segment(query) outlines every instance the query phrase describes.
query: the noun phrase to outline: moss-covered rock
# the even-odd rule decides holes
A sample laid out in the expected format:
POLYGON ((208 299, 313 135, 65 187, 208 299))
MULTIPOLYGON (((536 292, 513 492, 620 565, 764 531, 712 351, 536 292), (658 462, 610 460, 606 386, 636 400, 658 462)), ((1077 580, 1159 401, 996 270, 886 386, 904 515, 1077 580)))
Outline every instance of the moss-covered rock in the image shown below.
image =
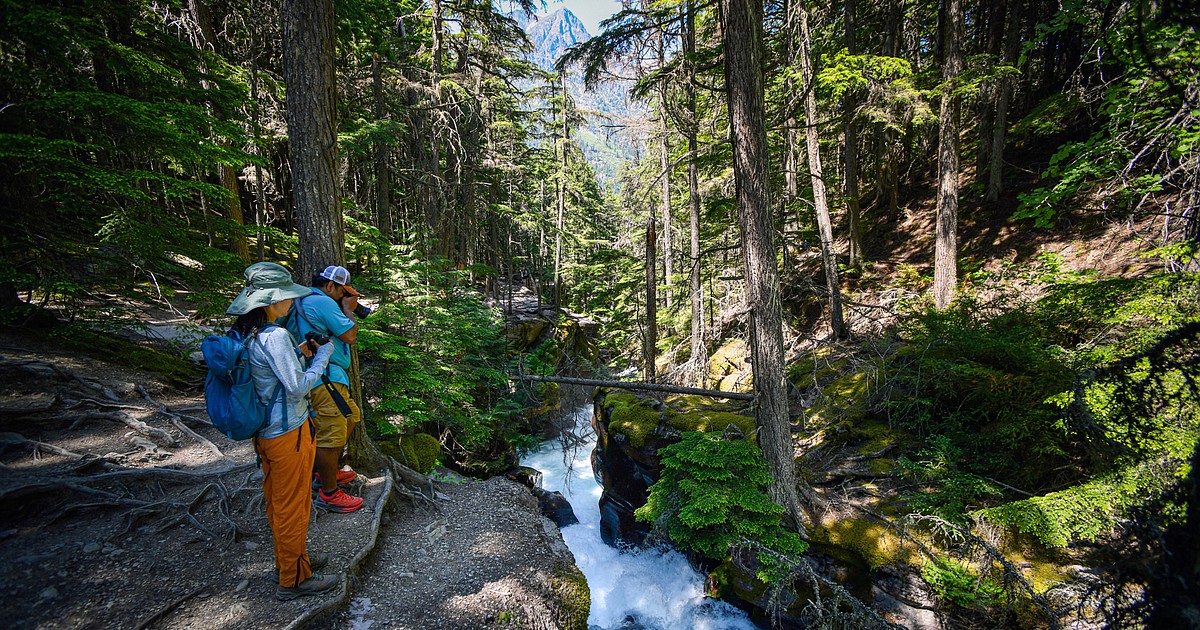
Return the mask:
POLYGON ((752 380, 747 359, 751 352, 744 340, 735 339, 718 348, 710 358, 708 365, 708 381, 721 390, 726 391, 746 392, 752 390, 752 380))
POLYGON ((557 599, 558 608, 555 612, 555 619, 560 629, 567 630, 587 630, 588 626, 587 622, 590 615, 590 588, 586 578, 582 571, 576 565, 560 565, 556 571, 556 575, 551 580, 551 587, 557 599))
POLYGON ((441 444, 434 436, 424 433, 413 434, 401 436, 399 440, 400 449, 410 467, 422 474, 427 474, 433 469, 441 452, 441 444))
POLYGON ((625 436, 633 447, 639 449, 646 445, 646 439, 663 420, 663 412, 655 408, 653 402, 628 393, 614 392, 605 396, 603 405, 608 419, 607 426, 610 435, 618 434, 625 436))
POLYGON ((826 519, 812 533, 813 540, 844 548, 853 551, 866 560, 871 570, 897 563, 913 563, 919 560, 919 554, 912 544, 896 533, 893 528, 865 514, 843 514, 839 517, 826 519))
POLYGON ((745 436, 749 436, 753 434, 755 427, 754 419, 747 416, 725 411, 699 409, 681 413, 669 409, 665 414, 667 425, 682 432, 694 431, 709 432, 723 432, 731 425, 735 427, 745 436))

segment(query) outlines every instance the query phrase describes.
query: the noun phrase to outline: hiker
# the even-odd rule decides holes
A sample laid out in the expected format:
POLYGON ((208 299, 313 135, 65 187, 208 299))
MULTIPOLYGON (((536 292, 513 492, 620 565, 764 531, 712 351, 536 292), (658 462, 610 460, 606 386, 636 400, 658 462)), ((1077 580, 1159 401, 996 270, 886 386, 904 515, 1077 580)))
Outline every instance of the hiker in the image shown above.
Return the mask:
POLYGON ((292 299, 308 294, 307 288, 293 282, 289 271, 278 264, 262 262, 249 266, 245 271, 247 286, 227 309, 227 314, 238 316, 232 328, 242 337, 250 339, 248 357, 255 390, 260 400, 272 400, 267 425, 254 437, 254 447, 261 461, 266 512, 273 538, 278 583, 275 595, 280 601, 320 593, 336 587, 340 581, 337 576, 316 574, 314 570, 328 563, 328 555, 306 553, 306 541, 312 506, 310 478, 315 450, 312 426, 309 422, 308 393, 319 380, 335 349, 328 341, 312 352, 313 343, 303 341, 298 349, 288 330, 271 323, 287 313, 292 299), (296 354, 297 349, 313 359, 308 370, 303 369, 296 354))
POLYGON ((348 513, 359 509, 363 503, 362 498, 346 493, 340 486, 354 480, 358 474, 348 467, 339 467, 339 460, 350 433, 361 419, 361 412, 349 391, 350 345, 355 344, 357 333, 357 313, 364 314, 370 311, 357 303, 358 293, 349 284, 350 274, 343 266, 329 266, 312 278, 312 287, 307 294, 294 300, 284 324, 298 340, 314 331, 333 340, 334 352, 322 379, 309 393, 313 408, 316 440, 315 478, 313 485, 319 487, 314 503, 317 507, 339 513, 348 513))

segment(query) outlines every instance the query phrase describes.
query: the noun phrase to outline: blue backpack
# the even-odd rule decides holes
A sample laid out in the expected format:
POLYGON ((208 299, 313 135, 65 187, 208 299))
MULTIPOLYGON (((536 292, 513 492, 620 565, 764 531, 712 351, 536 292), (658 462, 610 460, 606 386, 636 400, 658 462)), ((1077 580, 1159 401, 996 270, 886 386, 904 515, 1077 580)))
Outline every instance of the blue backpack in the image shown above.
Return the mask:
MULTIPOLYGON (((201 350, 208 367, 205 385, 205 393, 207 412, 214 426, 229 438, 235 440, 244 440, 256 436, 269 422, 271 409, 282 400, 283 389, 280 383, 276 383, 274 392, 265 404, 256 394, 250 370, 249 357, 249 344, 253 338, 244 338, 233 329, 222 336, 210 335, 201 343, 201 350)), ((260 332, 266 332, 275 326, 268 326, 260 332)))

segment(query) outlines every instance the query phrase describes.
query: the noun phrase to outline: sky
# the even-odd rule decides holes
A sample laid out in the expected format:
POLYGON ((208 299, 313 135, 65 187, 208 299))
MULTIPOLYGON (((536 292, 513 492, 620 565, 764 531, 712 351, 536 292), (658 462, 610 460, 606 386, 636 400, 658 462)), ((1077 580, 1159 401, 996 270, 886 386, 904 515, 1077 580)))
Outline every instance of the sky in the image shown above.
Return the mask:
POLYGON ((539 15, 545 15, 556 11, 564 6, 579 18, 592 36, 600 33, 599 23, 605 19, 620 11, 622 5, 616 0, 565 0, 557 2, 546 1, 546 7, 544 11, 538 10, 539 15))

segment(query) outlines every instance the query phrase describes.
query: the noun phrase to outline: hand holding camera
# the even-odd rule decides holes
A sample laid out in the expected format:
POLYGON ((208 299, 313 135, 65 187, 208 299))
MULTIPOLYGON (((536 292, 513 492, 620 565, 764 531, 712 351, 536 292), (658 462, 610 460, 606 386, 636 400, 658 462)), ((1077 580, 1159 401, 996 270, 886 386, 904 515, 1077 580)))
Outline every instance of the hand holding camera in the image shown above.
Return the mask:
POLYGON ((315 354, 320 346, 331 342, 329 337, 318 333, 314 331, 311 331, 305 334, 305 342, 304 344, 309 353, 315 354))
POLYGON ((347 295, 342 298, 342 305, 345 306, 347 300, 353 300, 354 307, 350 311, 358 318, 365 318, 373 311, 369 307, 357 303, 359 295, 347 295))

